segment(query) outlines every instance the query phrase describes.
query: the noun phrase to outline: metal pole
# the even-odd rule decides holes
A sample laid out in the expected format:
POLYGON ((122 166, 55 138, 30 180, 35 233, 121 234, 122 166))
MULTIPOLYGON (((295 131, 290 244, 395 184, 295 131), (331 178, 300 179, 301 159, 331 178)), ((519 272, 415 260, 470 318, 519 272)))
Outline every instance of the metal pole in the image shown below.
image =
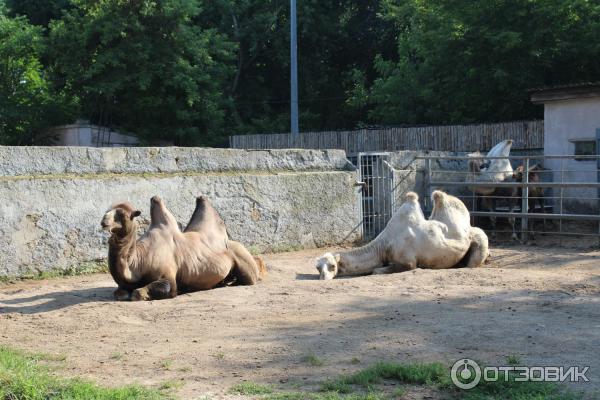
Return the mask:
MULTIPOLYGON (((524 216, 521 219, 521 228, 522 232, 521 238, 522 242, 527 242, 528 220, 529 219, 525 216, 528 212, 529 186, 523 186, 521 192, 522 190, 522 196, 521 211, 524 216)), ((523 163, 524 168, 522 180, 523 183, 529 183, 529 158, 526 158, 523 163)))
POLYGON ((431 167, 431 159, 427 159, 426 162, 426 192, 425 199, 423 199, 424 207, 426 211, 431 211, 429 203, 432 190, 431 189, 432 174, 431 167))
MULTIPOLYGON (((600 184, 600 158, 599 153, 600 155, 600 128, 596 128, 596 150, 597 172, 597 182, 599 182, 600 184)), ((600 188, 597 189, 598 205, 597 203, 598 209, 599 214, 600 212, 600 188)), ((600 222, 598 225, 598 233, 600 233, 600 222)))
POLYGON ((296 136, 299 134, 298 115, 298 98, 297 75, 297 29, 296 6, 296 0, 290 0, 291 12, 291 21, 290 25, 291 29, 291 41, 290 45, 291 67, 291 132, 292 136, 296 136))

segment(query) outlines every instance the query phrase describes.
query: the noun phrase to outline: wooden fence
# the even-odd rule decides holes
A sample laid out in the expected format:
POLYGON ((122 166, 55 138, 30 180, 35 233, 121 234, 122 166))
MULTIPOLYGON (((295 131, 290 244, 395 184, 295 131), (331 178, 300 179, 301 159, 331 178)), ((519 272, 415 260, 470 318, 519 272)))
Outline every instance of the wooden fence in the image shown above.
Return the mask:
POLYGON ((544 135, 544 125, 543 120, 534 120, 530 121, 518 121, 499 123, 460 125, 405 127, 398 127, 344 131, 303 132, 295 138, 290 134, 274 134, 240 135, 230 136, 230 148, 253 149, 301 148, 314 149, 343 149, 349 155, 364 151, 425 150, 454 151, 466 151, 487 150, 500 141, 507 139, 514 139, 513 149, 543 149, 544 135))

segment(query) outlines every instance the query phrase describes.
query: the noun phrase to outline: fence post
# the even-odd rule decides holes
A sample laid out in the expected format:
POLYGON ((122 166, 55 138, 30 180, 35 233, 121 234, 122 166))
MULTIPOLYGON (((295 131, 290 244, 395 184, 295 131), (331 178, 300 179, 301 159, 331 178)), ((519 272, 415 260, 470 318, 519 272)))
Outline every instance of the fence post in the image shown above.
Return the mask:
POLYGON ((424 200, 425 211, 431 211, 429 205, 431 193, 431 160, 430 158, 426 158, 426 179, 425 177, 426 192, 424 200))
MULTIPOLYGON (((527 240, 528 223, 528 219, 526 215, 528 211, 529 186, 523 186, 521 192, 522 192, 522 196, 521 211, 523 215, 521 222, 521 240, 526 243, 527 240)), ((522 183, 527 184, 529 183, 529 158, 525 158, 523 163, 524 169, 522 183)))
MULTIPOLYGON (((600 183, 600 134, 600 128, 596 128, 596 151, 597 173, 597 182, 599 182, 600 183)), ((598 211, 600 214, 600 188, 597 189, 598 205, 598 211)), ((598 233, 600 234, 600 223, 599 221, 598 228, 598 233)), ((599 236, 599 244, 600 242, 600 235, 599 236)))

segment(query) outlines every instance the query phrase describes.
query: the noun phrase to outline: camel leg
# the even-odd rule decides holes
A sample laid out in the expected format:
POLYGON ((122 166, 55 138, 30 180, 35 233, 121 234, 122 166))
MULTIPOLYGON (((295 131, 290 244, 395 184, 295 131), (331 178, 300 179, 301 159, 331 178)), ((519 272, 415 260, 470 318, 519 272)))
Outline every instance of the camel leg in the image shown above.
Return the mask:
POLYGON ((243 285, 254 285, 267 273, 261 258, 257 264, 257 261, 240 242, 230 241, 227 242, 227 246, 234 260, 234 265, 232 269, 232 273, 236 278, 236 283, 243 285))
MULTIPOLYGON (((490 212, 494 212, 495 210, 495 200, 489 197, 485 196, 484 195, 481 199, 482 203, 482 208, 486 211, 490 212)), ((494 240, 496 237, 496 217, 494 216, 490 216, 491 231, 491 236, 494 240)))
POLYGON ((471 244, 466 256, 460 263, 469 268, 479 267, 485 263, 487 263, 490 255, 488 239, 485 233, 480 228, 472 227, 471 230, 471 244))
POLYGON ((125 301, 130 299, 131 293, 125 289, 119 288, 113 292, 114 299, 118 301, 125 301))
POLYGON ((391 273, 405 272, 409 271, 414 270, 418 267, 417 266, 416 260, 411 260, 411 261, 391 264, 390 267, 392 269, 391 273))
POLYGON ((373 275, 384 274, 389 274, 395 272, 393 267, 391 266, 386 266, 388 267, 383 267, 375 268, 372 273, 373 275))
MULTIPOLYGON (((516 225, 516 218, 512 217, 508 219, 510 224, 511 224, 512 230, 512 237, 511 235, 512 240, 519 241, 516 225)), ((517 202, 519 198, 518 196, 515 200, 515 198, 511 198, 509 201, 509 211, 513 214, 518 206, 517 202)))
POLYGON ((132 301, 151 300, 158 300, 176 297, 177 293, 177 288, 176 284, 174 280, 166 279, 159 279, 141 288, 137 289, 132 292, 131 299, 132 301))

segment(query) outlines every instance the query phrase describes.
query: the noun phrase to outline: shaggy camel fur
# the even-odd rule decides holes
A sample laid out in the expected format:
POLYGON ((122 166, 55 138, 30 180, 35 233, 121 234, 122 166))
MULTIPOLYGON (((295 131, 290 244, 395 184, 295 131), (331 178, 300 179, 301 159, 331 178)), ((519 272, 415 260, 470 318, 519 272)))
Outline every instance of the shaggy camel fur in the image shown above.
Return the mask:
POLYGON ((451 268, 458 265, 462 262, 471 267, 478 267, 489 257, 487 237, 480 229, 470 227, 468 210, 459 199, 436 190, 432 195, 435 219, 426 220, 418 202, 418 195, 412 192, 408 193, 403 204, 394 214, 383 231, 370 243, 362 247, 343 253, 326 253, 317 260, 316 267, 320 274, 320 279, 331 279, 337 276, 365 275, 363 274, 397 272, 414 269, 418 267, 438 269, 451 268))
POLYGON ((473 268, 478 267, 485 263, 488 259, 490 254, 488 238, 484 231, 477 227, 470 226, 470 215, 467 208, 463 202, 454 196, 445 193, 441 191, 434 191, 432 194, 433 209, 429 219, 441 222, 448 227, 447 237, 459 240, 467 235, 470 239, 470 245, 467 253, 456 266, 473 268))
POLYGON ((187 227, 182 233, 175 219, 158 196, 151 198, 151 222, 148 232, 138 240, 138 225, 135 218, 142 213, 129 203, 121 203, 114 206, 104 215, 101 226, 110 233, 108 258, 110 271, 119 288, 114 293, 116 300, 148 300, 172 298, 181 292, 210 289, 221 283, 228 283, 235 281, 240 284, 249 285, 257 283, 266 271, 261 258, 253 258, 243 245, 229 239, 223 221, 204 196, 197 197, 195 210, 187 227))

